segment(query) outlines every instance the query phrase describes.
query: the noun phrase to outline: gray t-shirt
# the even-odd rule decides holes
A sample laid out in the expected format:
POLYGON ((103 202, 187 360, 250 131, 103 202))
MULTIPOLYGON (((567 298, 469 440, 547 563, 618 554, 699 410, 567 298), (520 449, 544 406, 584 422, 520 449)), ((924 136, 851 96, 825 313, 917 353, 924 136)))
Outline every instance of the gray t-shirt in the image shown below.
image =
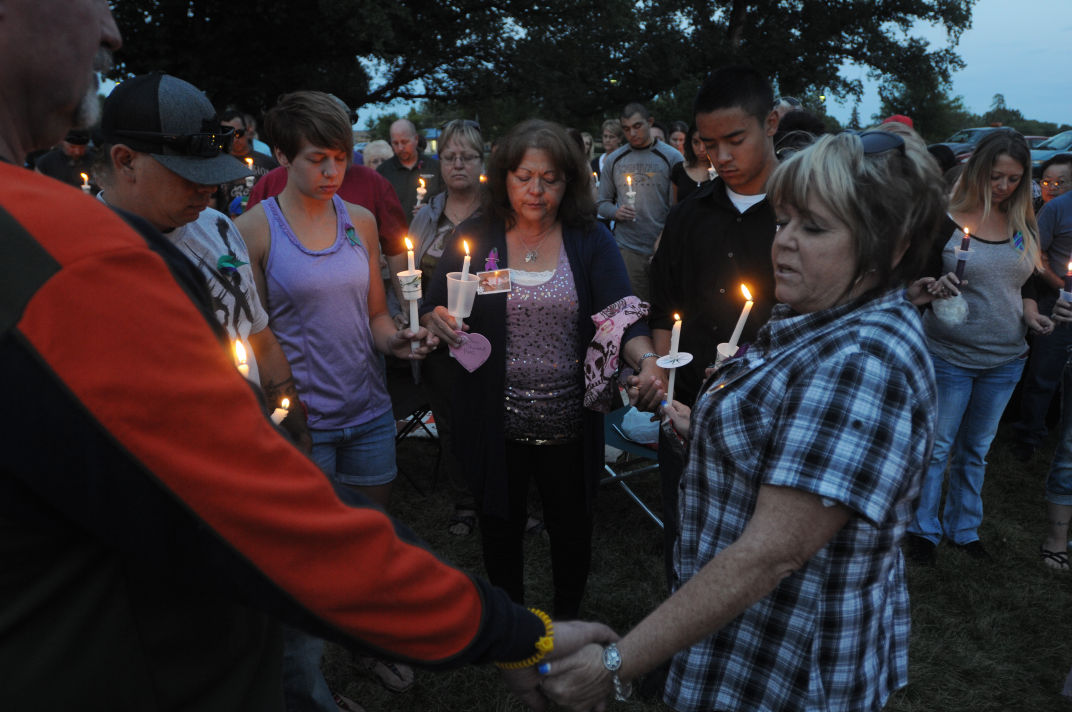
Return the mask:
POLYGON ((662 230, 673 200, 671 170, 674 165, 683 161, 681 154, 670 145, 656 140, 647 148, 638 150, 627 144, 612 152, 604 162, 599 189, 598 216, 608 220, 613 218, 618 206, 627 204, 628 185, 627 177, 632 177, 632 189, 635 193, 636 220, 615 222, 614 235, 618 245, 646 255, 653 254, 655 242, 662 230))
MULTIPOLYGON (((960 291, 970 308, 966 322, 952 327, 938 319, 931 309, 925 313, 923 323, 929 351, 944 360, 966 368, 991 368, 999 366, 1023 355, 1027 348, 1025 340, 1026 330, 1020 289, 1033 272, 1033 266, 1014 240, 991 242, 971 237, 971 255, 965 269, 964 279, 969 283, 960 291)), ((955 270, 956 262, 954 247, 959 246, 963 231, 958 229, 948 238, 942 252, 942 274, 955 270)))

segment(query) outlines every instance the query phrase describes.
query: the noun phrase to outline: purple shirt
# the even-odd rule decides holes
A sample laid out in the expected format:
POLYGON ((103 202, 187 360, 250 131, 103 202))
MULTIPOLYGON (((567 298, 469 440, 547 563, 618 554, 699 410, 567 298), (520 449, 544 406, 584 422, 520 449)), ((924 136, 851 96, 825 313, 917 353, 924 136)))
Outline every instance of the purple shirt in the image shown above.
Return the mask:
POLYGON ((333 202, 337 217, 336 241, 325 250, 313 251, 304 246, 290 228, 274 197, 263 201, 271 232, 271 241, 266 270, 267 300, 271 326, 289 361, 299 394, 308 410, 308 427, 321 430, 346 428, 368 422, 388 411, 391 406, 383 373, 382 359, 374 344, 368 316, 369 254, 350 222, 345 203, 336 195, 333 202))

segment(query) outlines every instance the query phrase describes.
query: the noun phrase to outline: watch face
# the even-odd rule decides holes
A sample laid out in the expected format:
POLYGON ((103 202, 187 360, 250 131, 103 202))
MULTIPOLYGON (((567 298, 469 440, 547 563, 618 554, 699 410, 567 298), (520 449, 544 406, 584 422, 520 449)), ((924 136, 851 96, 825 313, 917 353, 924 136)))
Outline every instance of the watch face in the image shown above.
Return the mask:
POLYGON ((616 671, 621 667, 622 661, 620 654, 616 646, 612 644, 603 650, 603 663, 606 669, 612 671, 616 671))

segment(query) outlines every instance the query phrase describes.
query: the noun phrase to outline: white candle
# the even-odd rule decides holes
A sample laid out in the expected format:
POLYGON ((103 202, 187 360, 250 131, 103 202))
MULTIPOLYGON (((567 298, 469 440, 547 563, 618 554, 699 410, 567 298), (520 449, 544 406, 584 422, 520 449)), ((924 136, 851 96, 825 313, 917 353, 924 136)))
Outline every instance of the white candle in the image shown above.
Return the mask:
POLYGON ((91 191, 91 187, 89 183, 89 176, 84 172, 80 174, 83 182, 82 183, 81 188, 84 193, 88 195, 91 191))
MULTIPOLYGON (((254 163, 254 159, 251 157, 247 157, 244 159, 248 170, 252 171, 254 163)), ((252 187, 255 181, 255 176, 247 176, 245 179, 245 183, 247 187, 252 187)))
POLYGON ((728 350, 731 355, 737 351, 738 343, 749 314, 754 304, 751 296, 746 286, 742 283, 741 290, 746 299, 745 305, 740 316, 730 340, 728 350))
POLYGON ((464 259, 462 269, 462 275, 464 281, 469 277, 471 259, 470 252, 467 241, 463 239, 463 244, 465 252, 466 253, 464 259))
POLYGON ((636 192, 632 186, 632 174, 626 174, 628 189, 626 193, 626 199, 628 207, 635 207, 636 197, 636 192))
POLYGON ((417 204, 420 205, 424 199, 427 191, 426 192, 425 182, 423 178, 418 178, 418 186, 416 190, 417 200, 417 204))
MULTIPOLYGON (((679 351, 679 344, 682 325, 682 318, 675 312, 674 317, 675 321, 671 333, 671 338, 669 356, 677 359, 679 351)), ((671 367, 666 398, 667 403, 672 403, 675 388, 676 374, 677 367, 671 367)))
POLYGON ((250 370, 247 359, 247 354, 244 346, 240 340, 236 339, 234 343, 235 360, 237 368, 241 375, 248 378, 250 370))
POLYGON ((283 398, 279 407, 274 410, 270 417, 274 424, 278 425, 285 419, 289 412, 289 405, 290 403, 288 398, 283 398))
POLYGON ((407 249, 408 271, 412 272, 415 271, 415 260, 413 244, 407 235, 404 240, 407 249))
POLYGON ((682 320, 680 316, 675 313, 674 316, 675 321, 672 328, 669 355, 672 357, 676 357, 679 350, 679 344, 682 325, 682 320))

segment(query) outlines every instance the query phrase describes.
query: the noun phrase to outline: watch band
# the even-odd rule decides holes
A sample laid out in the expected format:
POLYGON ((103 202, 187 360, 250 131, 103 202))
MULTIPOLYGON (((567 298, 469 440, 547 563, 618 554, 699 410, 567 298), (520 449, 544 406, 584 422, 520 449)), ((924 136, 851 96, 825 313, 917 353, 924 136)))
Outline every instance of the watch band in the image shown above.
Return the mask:
POLYGON ((612 673, 612 682, 615 689, 615 701, 627 701, 631 694, 632 690, 632 683, 622 683, 618 673, 622 663, 621 655, 617 648, 616 644, 612 643, 604 648, 602 659, 603 664, 605 668, 612 673))
POLYGON ((647 352, 640 356, 637 362, 637 371, 641 370, 643 366, 643 362, 647 359, 653 357, 658 357, 658 354, 651 352, 647 352))

